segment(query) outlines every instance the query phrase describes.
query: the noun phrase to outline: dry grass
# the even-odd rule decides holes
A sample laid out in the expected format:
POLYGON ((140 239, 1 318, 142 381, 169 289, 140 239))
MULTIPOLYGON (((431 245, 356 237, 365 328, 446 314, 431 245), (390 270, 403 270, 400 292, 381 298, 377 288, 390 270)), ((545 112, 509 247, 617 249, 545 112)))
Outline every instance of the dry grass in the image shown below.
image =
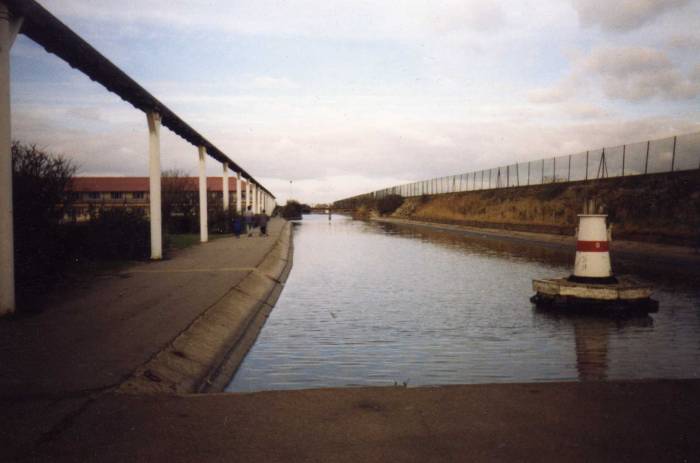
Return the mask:
POLYGON ((572 232, 577 223, 577 216, 586 200, 593 199, 604 205, 617 238, 694 245, 700 235, 700 176, 698 171, 670 174, 664 174, 568 184, 559 184, 440 195, 425 198, 408 198, 393 216, 434 222, 478 224, 508 228, 541 230, 568 234, 572 232))

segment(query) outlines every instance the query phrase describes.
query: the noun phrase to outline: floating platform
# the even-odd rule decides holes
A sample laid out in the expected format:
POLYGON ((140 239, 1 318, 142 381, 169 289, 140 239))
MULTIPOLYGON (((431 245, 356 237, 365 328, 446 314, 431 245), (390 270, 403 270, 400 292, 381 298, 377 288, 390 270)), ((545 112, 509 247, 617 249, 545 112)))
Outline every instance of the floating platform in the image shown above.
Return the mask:
POLYGON ((573 281, 567 278, 533 280, 533 288, 537 294, 530 299, 539 307, 545 307, 567 309, 579 311, 622 311, 629 310, 633 311, 656 312, 658 308, 658 302, 651 298, 653 286, 640 283, 628 277, 617 277, 615 283, 597 283, 573 281))

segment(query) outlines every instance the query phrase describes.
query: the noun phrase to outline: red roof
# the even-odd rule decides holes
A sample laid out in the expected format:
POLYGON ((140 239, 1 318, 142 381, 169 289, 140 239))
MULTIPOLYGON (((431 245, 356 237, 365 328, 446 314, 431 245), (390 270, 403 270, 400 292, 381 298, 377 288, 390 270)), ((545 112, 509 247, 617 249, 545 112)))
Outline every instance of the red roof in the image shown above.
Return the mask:
MULTIPOLYGON (((75 192, 145 192, 149 191, 149 177, 73 177, 72 184, 69 189, 75 192)), ((223 186, 222 177, 207 177, 207 191, 219 192, 223 191, 223 186)), ((187 177, 186 189, 192 191, 198 191, 199 177, 187 177)), ((236 191, 236 177, 229 177, 229 191, 236 191)), ((245 180, 241 182, 245 185, 245 180)))

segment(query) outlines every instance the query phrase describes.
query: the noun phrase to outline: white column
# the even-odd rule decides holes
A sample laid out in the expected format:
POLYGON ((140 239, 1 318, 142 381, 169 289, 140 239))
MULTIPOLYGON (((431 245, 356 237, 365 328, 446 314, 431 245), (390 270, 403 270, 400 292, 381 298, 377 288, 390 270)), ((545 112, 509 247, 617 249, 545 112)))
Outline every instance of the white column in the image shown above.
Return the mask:
POLYGON ((224 163, 223 166, 223 175, 222 179, 223 187, 223 209, 226 213, 229 209, 229 177, 228 164, 224 163))
POLYGON ((245 206, 246 204, 245 210, 247 211, 248 206, 252 205, 251 204, 251 187, 249 179, 246 179, 246 193, 245 206))
POLYGON ((205 161, 206 159, 206 151, 204 146, 198 146, 199 156, 199 205, 200 227, 200 241, 203 243, 208 241, 208 228, 207 205, 207 182, 205 161))
POLYGON ((258 188, 256 184, 251 185, 252 191, 252 207, 253 213, 257 214, 258 212, 258 203, 257 196, 258 188))
POLYGON ((156 260, 162 259, 162 222, 161 199, 161 179, 160 156, 160 129, 161 115, 155 112, 150 111, 146 113, 147 117, 149 132, 149 189, 150 209, 149 213, 150 219, 151 253, 151 259, 156 260))
POLYGON ((242 213, 242 185, 241 176, 240 172, 236 172, 236 209, 239 215, 242 213))
POLYGON ((13 224, 12 173, 11 138, 10 78, 10 49, 21 25, 22 20, 11 20, 7 6, 0 2, 0 317, 14 313, 15 309, 14 241, 13 224))

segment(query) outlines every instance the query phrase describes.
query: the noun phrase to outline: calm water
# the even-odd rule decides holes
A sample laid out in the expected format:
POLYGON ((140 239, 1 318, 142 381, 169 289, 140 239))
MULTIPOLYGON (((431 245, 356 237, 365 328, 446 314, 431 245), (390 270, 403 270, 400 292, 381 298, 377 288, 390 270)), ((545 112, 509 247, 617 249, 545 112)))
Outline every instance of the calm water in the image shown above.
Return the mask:
POLYGON ((294 266, 283 293, 256 342, 227 390, 232 391, 403 384, 410 386, 467 383, 514 382, 648 378, 687 378, 700 376, 700 289, 692 279, 680 279, 654 267, 654 272, 621 262, 615 268, 656 284, 660 310, 655 314, 625 319, 557 315, 536 310, 529 302, 532 278, 568 275, 573 261, 571 253, 536 248, 525 245, 468 238, 445 232, 362 222, 335 215, 331 224, 325 216, 307 216, 294 230, 294 266))

